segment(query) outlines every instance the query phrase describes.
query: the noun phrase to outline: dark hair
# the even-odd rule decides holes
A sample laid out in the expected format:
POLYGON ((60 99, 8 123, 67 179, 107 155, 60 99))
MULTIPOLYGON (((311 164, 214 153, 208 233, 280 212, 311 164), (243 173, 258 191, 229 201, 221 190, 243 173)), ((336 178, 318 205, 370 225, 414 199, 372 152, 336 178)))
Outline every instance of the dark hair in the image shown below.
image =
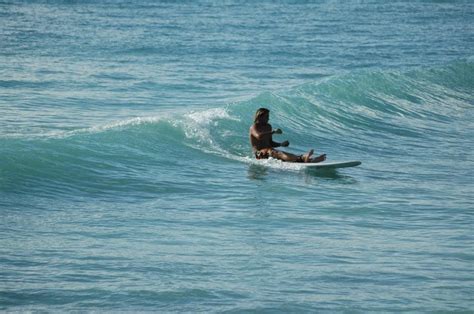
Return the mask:
POLYGON ((255 124, 257 124, 261 123, 262 119, 262 117, 270 112, 269 109, 263 108, 259 108, 255 114, 254 121, 255 124))

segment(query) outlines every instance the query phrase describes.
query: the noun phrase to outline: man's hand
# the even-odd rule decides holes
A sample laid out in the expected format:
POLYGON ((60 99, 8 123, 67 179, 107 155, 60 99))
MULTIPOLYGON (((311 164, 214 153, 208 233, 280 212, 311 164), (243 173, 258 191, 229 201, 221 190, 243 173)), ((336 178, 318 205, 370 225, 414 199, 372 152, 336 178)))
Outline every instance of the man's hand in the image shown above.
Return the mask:
POLYGON ((282 130, 278 128, 272 131, 274 132, 272 133, 277 134, 282 134, 282 130))
POLYGON ((289 146, 289 141, 285 141, 281 143, 282 148, 283 147, 285 147, 289 146))

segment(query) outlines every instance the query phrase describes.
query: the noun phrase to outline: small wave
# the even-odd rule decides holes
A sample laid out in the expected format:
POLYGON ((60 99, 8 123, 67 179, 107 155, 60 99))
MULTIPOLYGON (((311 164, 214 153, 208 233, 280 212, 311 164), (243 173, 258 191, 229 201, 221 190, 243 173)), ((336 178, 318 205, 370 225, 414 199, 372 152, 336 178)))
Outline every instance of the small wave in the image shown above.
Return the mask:
POLYGON ((50 86, 52 86, 57 83, 53 81, 46 81, 24 80, 0 80, 0 87, 7 88, 13 88, 11 89, 20 88, 35 89, 46 88, 50 86))
POLYGON ((0 170, 11 175, 10 179, 35 176, 53 181, 59 168, 65 182, 73 169, 89 175, 79 177, 85 182, 98 177, 104 168, 117 177, 129 176, 148 167, 173 163, 168 156, 197 160, 215 158, 278 169, 299 170, 298 166, 273 160, 257 161, 252 158, 248 137, 248 129, 252 122, 255 110, 263 106, 272 109, 271 124, 284 130, 284 134, 276 137, 275 141, 290 140, 289 152, 302 153, 313 147, 319 153, 327 153, 329 160, 351 156, 351 159, 372 154, 379 156, 392 156, 412 151, 419 152, 419 147, 430 148, 436 142, 439 148, 452 146, 468 136, 472 119, 472 97, 469 92, 474 88, 472 75, 465 72, 473 68, 471 63, 462 63, 436 69, 423 69, 407 72, 375 72, 346 74, 272 93, 263 93, 254 98, 220 107, 131 118, 74 130, 48 132, 34 136, 20 137, 11 136, 1 139, 3 148, 0 164, 0 170))
POLYGON ((382 135, 409 136, 423 136, 427 129, 435 131, 439 126, 447 124, 466 112, 472 105, 471 91, 474 87, 474 64, 467 62, 458 62, 439 68, 419 69, 405 72, 395 71, 370 71, 345 74, 306 84, 275 93, 265 93, 250 101, 253 110, 264 105, 272 109, 272 120, 279 124, 287 126, 300 132, 310 129, 327 134, 340 134, 344 136, 356 130, 373 130, 382 135))

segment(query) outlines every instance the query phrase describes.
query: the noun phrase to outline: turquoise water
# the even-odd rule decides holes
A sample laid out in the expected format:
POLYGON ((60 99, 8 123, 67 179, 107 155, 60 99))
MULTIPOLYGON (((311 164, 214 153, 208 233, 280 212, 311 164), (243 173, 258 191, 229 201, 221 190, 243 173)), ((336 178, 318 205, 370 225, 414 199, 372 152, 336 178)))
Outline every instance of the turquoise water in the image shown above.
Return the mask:
POLYGON ((389 312, 394 311, 439 312, 474 311, 474 225, 473 174, 474 4, 470 1, 352 1, 281 2, 211 1, 194 2, 44 1, 0 1, 0 310, 211 312, 389 312), (289 139, 291 152, 303 152, 310 148, 328 155, 328 161, 361 160, 362 166, 334 171, 299 170, 273 160, 258 162, 252 159, 247 133, 256 109, 263 106, 271 108, 271 124, 284 130, 277 140, 289 139))

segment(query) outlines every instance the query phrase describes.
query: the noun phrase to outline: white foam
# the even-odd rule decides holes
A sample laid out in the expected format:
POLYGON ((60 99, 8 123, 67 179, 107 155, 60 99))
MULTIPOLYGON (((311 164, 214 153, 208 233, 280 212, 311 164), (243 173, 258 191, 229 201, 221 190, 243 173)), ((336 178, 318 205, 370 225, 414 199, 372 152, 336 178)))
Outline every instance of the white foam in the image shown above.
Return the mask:
POLYGON ((256 165, 270 168, 275 169, 289 170, 294 171, 298 171, 302 169, 302 165, 298 163, 284 162, 280 160, 276 159, 270 157, 269 159, 262 159, 258 160, 254 158, 246 156, 247 157, 238 157, 234 156, 231 159, 237 160, 251 165, 256 165))
POLYGON ((214 108, 201 111, 193 112, 187 115, 182 123, 181 127, 184 129, 185 135, 187 138, 197 140, 201 144, 206 144, 214 148, 213 151, 223 151, 215 142, 211 134, 211 128, 218 127, 218 120, 224 120, 222 119, 237 121, 241 121, 238 119, 230 116, 228 112, 225 108, 214 108))
POLYGON ((86 129, 84 129, 93 133, 106 131, 111 129, 122 128, 131 126, 135 126, 144 124, 155 123, 163 120, 163 117, 137 117, 128 119, 125 120, 117 121, 105 124, 106 125, 96 126, 86 129))
POLYGON ((218 119, 224 119, 236 121, 240 121, 239 119, 234 117, 230 116, 226 108, 211 108, 213 109, 208 109, 203 111, 199 111, 190 113, 187 117, 189 118, 196 123, 200 125, 208 125, 218 119))

